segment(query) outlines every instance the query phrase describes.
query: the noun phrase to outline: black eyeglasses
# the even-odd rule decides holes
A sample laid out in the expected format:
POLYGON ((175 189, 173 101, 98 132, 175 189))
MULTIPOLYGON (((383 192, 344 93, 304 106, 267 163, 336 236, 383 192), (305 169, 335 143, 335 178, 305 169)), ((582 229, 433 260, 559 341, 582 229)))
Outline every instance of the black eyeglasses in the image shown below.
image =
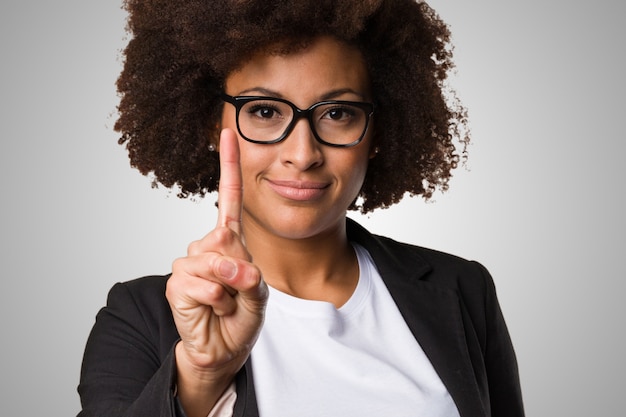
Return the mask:
POLYGON ((285 139, 290 133, 299 119, 306 118, 317 141, 325 145, 336 147, 349 147, 354 146, 361 142, 368 128, 369 121, 374 111, 373 103, 336 100, 329 100, 316 103, 305 110, 300 109, 290 102, 281 98, 258 96, 230 96, 222 93, 222 99, 235 107, 237 127, 240 135, 247 141, 260 144, 270 144, 277 143, 285 139))

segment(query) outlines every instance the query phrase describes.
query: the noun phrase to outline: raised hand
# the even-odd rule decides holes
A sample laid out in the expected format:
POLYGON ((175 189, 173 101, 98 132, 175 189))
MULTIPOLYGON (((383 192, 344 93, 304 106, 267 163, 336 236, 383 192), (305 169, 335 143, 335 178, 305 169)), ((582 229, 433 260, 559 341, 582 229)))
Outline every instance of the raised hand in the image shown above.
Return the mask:
POLYGON ((258 268, 253 264, 243 242, 241 226, 242 201, 243 197, 242 177, 237 139, 232 129, 224 129, 220 139, 220 177, 218 201, 218 222, 215 229, 200 240, 189 244, 188 255, 173 262, 172 275, 167 284, 166 294, 181 340, 176 347, 179 397, 188 416, 201 415, 205 416, 246 360, 258 336, 263 320, 268 291, 258 268))

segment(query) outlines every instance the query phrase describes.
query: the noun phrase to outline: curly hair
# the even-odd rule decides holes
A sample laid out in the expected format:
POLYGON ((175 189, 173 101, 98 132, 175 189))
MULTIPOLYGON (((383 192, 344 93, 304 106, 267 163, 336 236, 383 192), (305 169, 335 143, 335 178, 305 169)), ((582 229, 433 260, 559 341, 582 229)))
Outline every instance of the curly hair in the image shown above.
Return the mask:
POLYGON ((209 141, 217 137, 223 104, 220 98, 226 76, 245 62, 254 52, 278 43, 286 47, 285 54, 318 36, 329 35, 359 47, 369 70, 376 110, 374 140, 380 151, 371 161, 358 198, 351 207, 365 213, 397 203, 406 193, 430 198, 436 189, 447 190, 452 171, 465 156, 469 138, 466 110, 445 83, 453 65, 449 29, 433 9, 424 2, 412 0, 209 0, 125 0, 124 7, 129 13, 127 29, 131 38, 124 52, 124 67, 117 83, 120 100, 115 130, 121 133, 119 144, 126 144, 132 166, 145 175, 153 175, 153 186, 177 187, 179 197, 202 196, 217 189, 219 178, 218 156, 209 149, 209 141))

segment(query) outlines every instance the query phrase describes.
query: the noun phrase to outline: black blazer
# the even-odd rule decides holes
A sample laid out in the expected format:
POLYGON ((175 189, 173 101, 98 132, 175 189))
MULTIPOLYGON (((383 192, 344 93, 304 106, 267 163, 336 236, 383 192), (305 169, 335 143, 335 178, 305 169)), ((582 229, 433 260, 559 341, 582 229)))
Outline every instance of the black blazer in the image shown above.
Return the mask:
MULTIPOLYGON (((516 358, 497 299, 492 279, 486 269, 479 264, 439 252, 402 243, 371 234, 353 221, 348 220, 348 237, 368 250, 402 315, 453 398, 462 417, 516 417, 524 415, 516 358)), ((176 374, 173 347, 179 338, 164 292, 168 276, 151 276, 115 285, 110 291, 107 304, 98 314, 86 346, 78 390, 83 408, 78 417, 158 417, 183 416, 174 395, 176 374)), ((258 417, 251 364, 250 359, 236 376, 237 394, 234 416, 258 417)))

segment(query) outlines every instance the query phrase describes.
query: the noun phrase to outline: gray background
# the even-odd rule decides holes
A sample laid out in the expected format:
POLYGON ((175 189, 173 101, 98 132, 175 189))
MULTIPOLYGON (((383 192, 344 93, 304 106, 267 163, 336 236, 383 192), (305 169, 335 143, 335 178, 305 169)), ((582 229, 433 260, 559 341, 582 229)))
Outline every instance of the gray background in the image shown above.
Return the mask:
MULTIPOLYGON (((459 73, 452 81, 470 111, 474 139, 467 168, 457 171, 449 192, 426 204, 417 198, 365 218, 353 216, 375 232, 479 260, 492 271, 517 351, 528 416, 622 416, 623 376, 626 372, 623 295, 625 238, 624 146, 625 5, 617 1, 575 2, 560 0, 496 1, 437 0, 430 3, 452 27, 459 73)), ((5 0, 0 7, 0 175, 3 185, 0 225, 0 315, 2 334, 0 415, 74 416, 80 408, 76 389, 84 342, 112 283, 148 274, 168 272, 172 259, 184 254, 187 243, 203 235, 215 223, 214 197, 198 202, 181 200, 164 190, 151 190, 150 181, 131 169, 112 129, 117 100, 114 83, 121 66, 118 51, 125 45, 124 16, 117 2, 5 0)))

